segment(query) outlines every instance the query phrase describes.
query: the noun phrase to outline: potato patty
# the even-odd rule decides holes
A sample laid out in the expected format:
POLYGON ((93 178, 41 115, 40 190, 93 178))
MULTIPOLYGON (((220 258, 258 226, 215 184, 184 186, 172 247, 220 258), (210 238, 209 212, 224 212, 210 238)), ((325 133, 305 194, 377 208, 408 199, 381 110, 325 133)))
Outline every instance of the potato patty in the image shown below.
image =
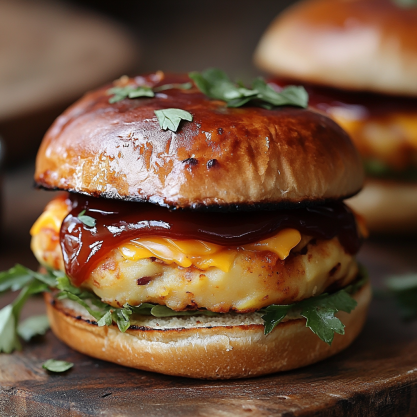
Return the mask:
MULTIPOLYGON (((316 240, 304 235, 300 242, 285 260, 281 260, 277 254, 266 250, 259 251, 236 248, 236 254, 232 266, 227 272, 215 267, 202 270, 194 266, 182 267, 174 263, 168 264, 154 257, 137 260, 126 259, 123 255, 120 247, 112 250, 102 258, 81 286, 91 290, 105 302, 119 308, 126 303, 133 305, 148 302, 167 305, 171 309, 179 311, 189 308, 205 308, 217 312, 237 311, 242 312, 251 312, 271 304, 287 304, 320 294, 330 287, 337 288, 345 286, 356 277, 358 270, 354 257, 346 252, 336 237, 330 240, 316 240)), ((63 199, 55 199, 47 207, 44 213, 32 229, 32 250, 41 264, 57 269, 65 270, 59 242, 59 221, 52 221, 51 218, 62 220, 69 211, 67 202, 63 199)))

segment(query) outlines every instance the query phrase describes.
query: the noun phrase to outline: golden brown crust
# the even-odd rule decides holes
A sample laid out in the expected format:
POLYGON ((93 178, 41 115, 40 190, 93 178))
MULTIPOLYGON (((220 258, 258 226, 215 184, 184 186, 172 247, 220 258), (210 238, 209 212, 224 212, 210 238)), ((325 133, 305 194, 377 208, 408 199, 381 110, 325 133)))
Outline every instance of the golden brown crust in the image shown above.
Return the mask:
POLYGON ((288 9, 273 22, 259 43, 254 59, 260 67, 275 75, 286 76, 294 79, 341 88, 372 91, 398 95, 417 96, 417 90, 417 7, 405 8, 397 6, 393 0, 306 0, 288 9))
POLYGON ((349 314, 338 312, 338 316, 346 326, 344 336, 336 335, 331 347, 323 342, 306 327, 304 319, 291 320, 280 324, 268 337, 263 334, 263 325, 258 324, 235 326, 222 326, 201 328, 153 329, 148 328, 128 331, 122 334, 116 326, 100 327, 75 318, 71 309, 64 309, 61 305, 51 303, 52 299, 50 294, 45 295, 48 314, 52 329, 56 336, 71 347, 85 354, 101 359, 140 369, 172 375, 208 379, 222 379, 252 377, 302 367, 324 359, 344 349, 356 338, 363 326, 371 295, 370 285, 368 284, 354 295, 359 305, 349 314))
POLYGON ((417 183, 409 183, 370 178, 366 180, 363 191, 357 196, 347 201, 347 204, 364 217, 366 221, 367 226, 371 232, 382 233, 407 234, 415 233, 417 230, 417 183))
MULTIPOLYGON (((270 110, 257 107, 227 108, 223 102, 208 99, 195 88, 188 90, 170 89, 152 98, 128 99, 112 104, 108 103, 107 87, 89 93, 60 116, 47 133, 40 148, 37 159, 35 179, 39 186, 74 191, 91 195, 150 202, 177 207, 223 206, 285 203, 343 198, 356 193, 362 187, 363 174, 359 157, 345 132, 327 117, 307 110, 286 107, 270 110), (182 122, 177 133, 161 130, 153 110, 164 108, 180 108, 193 114, 193 122, 182 122)), ((137 77, 135 82, 156 85, 188 81, 187 76, 168 76, 153 74, 147 77, 137 77)))

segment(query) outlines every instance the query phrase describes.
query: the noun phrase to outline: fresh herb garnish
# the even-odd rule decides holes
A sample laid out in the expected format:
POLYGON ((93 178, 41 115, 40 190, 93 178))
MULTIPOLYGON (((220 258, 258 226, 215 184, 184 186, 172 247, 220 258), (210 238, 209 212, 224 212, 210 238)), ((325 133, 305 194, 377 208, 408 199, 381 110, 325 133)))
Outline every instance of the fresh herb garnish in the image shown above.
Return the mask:
POLYGON ((210 98, 225 101, 228 107, 240 107, 248 103, 257 106, 272 109, 279 106, 288 106, 307 107, 308 103, 308 95, 306 91, 303 87, 293 86, 286 87, 279 92, 276 91, 261 78, 256 78, 252 85, 252 89, 246 88, 240 84, 232 82, 225 72, 218 69, 212 68, 201 73, 197 72, 193 72, 189 73, 189 77, 193 80, 200 91, 210 98))
POLYGON ((192 88, 192 82, 186 82, 188 83, 171 84, 167 84, 152 88, 147 86, 141 86, 129 85, 122 87, 114 87, 107 90, 107 94, 113 96, 109 99, 109 103, 114 103, 122 100, 127 98, 131 99, 145 97, 154 97, 156 92, 164 91, 170 89, 182 89, 186 90, 192 88))
POLYGON ((388 291, 394 298, 398 307, 399 307, 401 316, 405 320, 409 320, 417 318, 417 274, 407 274, 403 275, 390 277, 386 282, 386 284, 388 291))
POLYGON ((192 121, 193 117, 189 112, 180 109, 170 108, 171 109, 155 110, 154 112, 158 119, 161 129, 166 130, 168 129, 174 132, 176 132, 180 124, 181 120, 192 121))
POLYGON ((412 7, 416 7, 417 5, 417 0, 393 0, 395 4, 396 4, 401 7, 407 8, 412 7))
MULTIPOLYGON (((8 305, 1 310, 0 311, 0 352, 11 353, 14 349, 21 350, 21 344, 18 335, 17 329, 22 308, 26 301, 31 295, 46 291, 48 289, 48 285, 41 280, 34 278, 22 288, 20 294, 12 304, 8 305)), ((12 270, 12 274, 16 273, 12 270)), ((45 281, 49 280, 45 277, 45 281)))
POLYGON ((17 330, 18 335, 24 340, 28 341, 35 336, 40 335, 44 335, 50 326, 48 318, 46 315, 37 315, 39 316, 34 316, 27 319, 18 325, 17 330))
POLYGON ((307 319, 306 326, 310 328, 321 340, 331 345, 335 333, 344 334, 344 324, 334 315, 339 311, 344 311, 349 313, 356 307, 357 303, 350 295, 357 291, 367 280, 367 276, 353 285, 347 287, 332 294, 322 294, 316 297, 312 297, 302 301, 289 305, 271 305, 262 310, 265 314, 262 317, 265 323, 265 328, 264 332, 267 336, 288 314, 299 315, 307 319))
POLYGON ((66 371, 72 368, 74 364, 70 362, 63 361, 52 359, 50 359, 43 363, 42 367, 47 370, 51 372, 57 373, 61 373, 66 371))
POLYGON ((84 210, 80 212, 77 217, 83 224, 89 227, 95 227, 96 223, 96 221, 94 218, 87 215, 85 215, 86 210, 84 210))
POLYGON ((152 97, 155 95, 153 91, 150 87, 142 86, 133 86, 129 85, 124 87, 114 87, 106 91, 108 95, 114 95, 109 99, 109 103, 114 103, 122 100, 126 98, 129 98, 152 97))

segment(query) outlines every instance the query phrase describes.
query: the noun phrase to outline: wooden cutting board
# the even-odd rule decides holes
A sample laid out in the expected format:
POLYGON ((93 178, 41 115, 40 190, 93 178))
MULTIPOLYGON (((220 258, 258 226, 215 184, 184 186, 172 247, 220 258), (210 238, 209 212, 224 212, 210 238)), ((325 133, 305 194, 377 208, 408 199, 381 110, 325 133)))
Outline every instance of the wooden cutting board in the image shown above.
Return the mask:
MULTIPOLYGON (((368 320, 362 333, 350 348, 338 355, 325 361, 299 370, 253 379, 226 381, 203 381, 172 377, 134 370, 86 357, 66 347, 50 333, 25 346, 24 351, 8 355, 0 354, 0 416, 145 416, 149 417, 180 416, 218 416, 224 417, 241 415, 256 416, 325 416, 400 417, 417 415, 417 323, 402 323, 391 300, 376 298, 372 303, 368 320), (42 363, 50 358, 75 362, 73 369, 64 374, 48 374, 42 368, 42 363)), ((373 282, 378 286, 383 275, 417 271, 417 241, 412 239, 399 239, 395 241, 374 241, 366 244, 360 258, 369 268, 373 282)), ((32 308, 39 307, 41 300, 35 300, 32 308)))

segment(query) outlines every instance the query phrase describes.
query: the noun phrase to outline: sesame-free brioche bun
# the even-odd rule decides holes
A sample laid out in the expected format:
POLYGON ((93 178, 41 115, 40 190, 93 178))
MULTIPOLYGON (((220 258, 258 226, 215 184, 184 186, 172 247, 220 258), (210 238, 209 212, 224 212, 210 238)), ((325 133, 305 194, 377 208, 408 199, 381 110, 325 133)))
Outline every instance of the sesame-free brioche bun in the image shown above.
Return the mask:
MULTIPOLYGON (((335 123, 325 116, 308 110, 292 107, 285 107, 269 110, 258 107, 228 108, 224 102, 209 99, 195 87, 189 90, 173 89, 165 90, 152 98, 126 99, 110 105, 107 90, 112 86, 107 86, 87 94, 59 117, 46 134, 37 156, 35 180, 40 187, 73 191, 97 197, 118 198, 133 201, 145 201, 175 208, 223 207, 232 208, 306 202, 318 202, 352 196, 362 187, 363 171, 360 158, 346 133, 335 123), (193 122, 182 122, 177 132, 161 129, 153 110, 176 108, 191 112, 193 122)), ((161 72, 143 77, 137 77, 128 81, 140 85, 153 86, 191 81, 187 76, 165 75, 161 72)))
POLYGON ((115 325, 108 327, 98 327, 91 316, 77 304, 67 300, 54 300, 50 293, 45 293, 48 315, 52 330, 59 339, 74 349, 90 356, 122 365, 149 371, 178 376, 208 379, 222 379, 252 377, 296 368, 314 363, 333 355, 349 346, 359 333, 363 326, 371 296, 370 284, 366 284, 353 296, 358 303, 357 307, 349 314, 340 311, 337 315, 346 326, 344 335, 336 334, 331 346, 320 340, 305 324, 305 319, 293 319, 280 323, 269 335, 265 336, 260 314, 244 315, 224 315, 220 318, 200 316, 181 318, 155 318, 146 316, 132 328, 122 334, 115 325))
POLYGON ((304 0, 289 8, 275 19, 261 39, 255 54, 255 60, 258 66, 272 74, 298 80, 340 88, 408 96, 417 96, 417 7, 401 7, 391 0, 304 0))
POLYGON ((380 233, 408 234, 417 232, 417 183, 413 182, 408 183, 388 180, 368 178, 365 182, 363 191, 353 198, 346 201, 346 203, 366 219, 367 227, 373 232, 380 233))

